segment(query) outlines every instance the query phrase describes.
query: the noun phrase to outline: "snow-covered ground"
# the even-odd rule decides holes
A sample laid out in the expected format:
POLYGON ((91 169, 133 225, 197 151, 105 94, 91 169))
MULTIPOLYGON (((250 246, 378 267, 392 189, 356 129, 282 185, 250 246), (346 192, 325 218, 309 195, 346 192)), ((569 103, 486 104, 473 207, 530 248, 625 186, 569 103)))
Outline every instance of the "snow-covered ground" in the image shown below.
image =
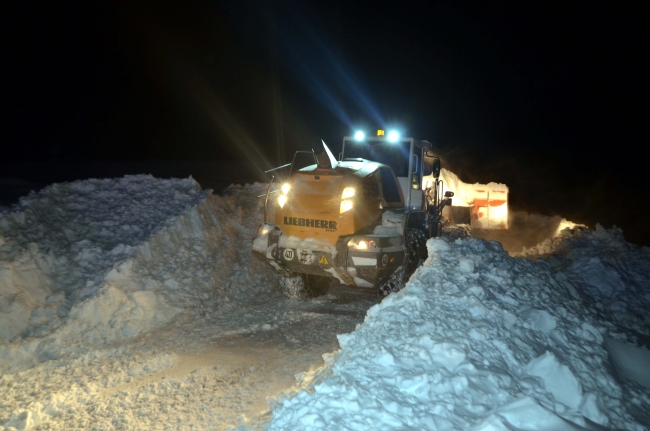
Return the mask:
POLYGON ((323 365, 322 355, 337 348, 335 334, 352 331, 378 297, 334 288, 328 295, 306 304, 288 300, 279 294, 275 273, 252 257, 250 247, 263 213, 258 195, 267 190, 264 185, 233 186, 221 197, 202 190, 193 179, 162 180, 147 176, 128 176, 117 179, 92 180, 56 184, 24 198, 10 211, 0 212, 0 394, 0 428, 32 429, 222 429, 242 423, 259 428, 268 418, 269 407, 266 398, 295 391, 309 375, 296 382, 295 375, 323 365))
POLYGON ((473 238, 451 242, 443 238, 429 240, 429 258, 415 273, 406 288, 383 299, 333 285, 328 295, 304 303, 280 297, 275 273, 250 256, 251 241, 262 218, 261 194, 265 185, 232 186, 222 197, 201 189, 193 179, 166 180, 141 175, 51 185, 26 197, 10 210, 0 208, 0 429, 252 429, 470 429, 483 430, 648 429, 650 422, 650 249, 626 243, 619 229, 587 229, 559 219, 527 216, 526 221, 549 231, 548 240, 511 256, 496 242, 473 238))
POLYGON ((647 343, 650 338, 650 249, 626 243, 619 229, 606 230, 598 226, 595 231, 567 229, 560 234, 566 240, 550 239, 535 249, 551 258, 537 261, 510 257, 498 243, 472 238, 451 243, 442 238, 428 240, 429 258, 415 273, 406 288, 369 309, 366 319, 355 332, 338 336, 341 348, 322 375, 330 375, 278 408, 270 424, 269 430, 324 429, 539 430, 615 429, 643 430, 650 424, 650 356, 647 343))

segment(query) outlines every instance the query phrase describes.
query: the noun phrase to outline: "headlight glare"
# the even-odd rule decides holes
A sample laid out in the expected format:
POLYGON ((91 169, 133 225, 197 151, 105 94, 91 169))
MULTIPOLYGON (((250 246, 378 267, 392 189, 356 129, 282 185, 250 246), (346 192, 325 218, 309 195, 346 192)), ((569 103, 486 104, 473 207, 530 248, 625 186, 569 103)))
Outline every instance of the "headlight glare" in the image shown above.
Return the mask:
POLYGON ((281 209, 285 205, 287 200, 287 196, 285 195, 280 195, 278 199, 278 203, 281 209))
POLYGON ((353 208, 353 201, 351 200, 342 200, 340 206, 340 213, 343 213, 353 208))
POLYGON ((289 183, 285 183, 281 186, 281 190, 282 194, 287 195, 289 192, 291 187, 289 183))
POLYGON ((341 199, 347 199, 353 197, 355 194, 355 189, 352 187, 347 187, 343 190, 341 199))
POLYGON ((378 247, 377 242, 373 239, 369 239, 366 238, 362 239, 354 239, 349 243, 349 247, 354 248, 352 249, 363 250, 374 249, 378 247))

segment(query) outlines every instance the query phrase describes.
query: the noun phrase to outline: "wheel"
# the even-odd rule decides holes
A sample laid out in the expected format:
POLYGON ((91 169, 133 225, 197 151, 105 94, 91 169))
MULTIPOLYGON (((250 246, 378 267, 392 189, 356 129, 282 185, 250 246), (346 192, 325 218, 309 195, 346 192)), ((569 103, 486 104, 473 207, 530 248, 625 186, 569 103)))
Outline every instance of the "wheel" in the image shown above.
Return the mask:
POLYGON ((332 278, 308 274, 295 274, 289 277, 282 277, 281 284, 282 293, 288 298, 296 300, 303 300, 316 297, 325 294, 328 289, 332 278))
POLYGON ((421 263, 421 262, 427 258, 426 236, 423 231, 416 229, 407 229, 405 236, 405 252, 404 261, 390 277, 390 278, 379 287, 379 291, 381 295, 386 296, 393 292, 396 292, 402 289, 413 273, 421 263))
POLYGON ((427 238, 424 231, 417 229, 406 229, 406 245, 410 272, 409 275, 413 273, 417 267, 419 267, 422 262, 428 258, 428 251, 426 246, 427 238))

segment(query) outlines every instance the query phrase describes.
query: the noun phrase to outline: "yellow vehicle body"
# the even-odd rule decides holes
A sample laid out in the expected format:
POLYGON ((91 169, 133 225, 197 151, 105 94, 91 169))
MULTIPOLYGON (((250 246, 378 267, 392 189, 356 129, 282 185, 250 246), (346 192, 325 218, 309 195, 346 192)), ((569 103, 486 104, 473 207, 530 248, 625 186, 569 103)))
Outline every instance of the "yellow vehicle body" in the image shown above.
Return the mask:
POLYGON ((275 269, 281 276, 283 293, 290 298, 313 296, 323 292, 333 277, 345 285, 362 288, 374 288, 385 294, 401 289, 422 260, 427 258, 426 240, 441 234, 445 226, 459 224, 461 228, 452 230, 459 238, 467 236, 469 231, 464 227, 470 220, 469 208, 450 207, 445 217, 442 210, 451 205, 454 191, 442 189, 446 184, 439 180, 441 167, 439 158, 434 155, 431 142, 402 137, 397 133, 367 137, 361 132, 344 138, 338 161, 323 141, 324 153, 318 155, 311 151, 297 151, 291 163, 266 171, 268 173, 291 167, 289 177, 279 190, 271 191, 275 177, 271 178, 266 195, 264 221, 252 243, 252 254, 275 269), (314 164, 294 172, 296 158, 301 152, 313 157, 314 164), (272 223, 266 217, 268 205, 275 206, 275 217, 272 223))
POLYGON ((362 159, 339 162, 332 168, 314 165, 304 168, 293 174, 268 204, 275 204, 275 221, 261 226, 258 235, 253 241, 253 254, 286 277, 291 277, 295 274, 308 274, 312 276, 334 278, 347 285, 366 288, 375 287, 391 275, 404 259, 404 230, 398 221, 395 231, 376 233, 377 226, 381 227, 383 217, 387 211, 394 210, 399 218, 403 215, 404 200, 393 172, 387 165, 362 159))
POLYGON ((379 185, 373 177, 365 180, 353 174, 341 175, 333 175, 329 169, 315 169, 308 172, 297 172, 288 183, 290 187, 285 205, 276 208, 275 224, 281 228, 285 235, 301 238, 315 238, 334 245, 341 236, 353 234, 363 228, 374 224, 381 218, 382 210, 378 190, 379 185), (344 189, 351 189, 355 191, 353 196, 342 199, 344 189), (342 212, 342 201, 349 201, 350 208, 342 212))

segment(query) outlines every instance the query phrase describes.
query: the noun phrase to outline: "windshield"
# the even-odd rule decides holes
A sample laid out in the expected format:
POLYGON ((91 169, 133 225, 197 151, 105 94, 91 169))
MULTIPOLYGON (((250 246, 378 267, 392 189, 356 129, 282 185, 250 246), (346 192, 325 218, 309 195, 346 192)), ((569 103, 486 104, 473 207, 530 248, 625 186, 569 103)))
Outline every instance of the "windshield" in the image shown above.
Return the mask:
POLYGON ((410 146, 410 142, 401 142, 394 144, 386 142, 363 142, 359 143, 351 141, 346 141, 343 158, 362 158, 385 164, 391 167, 396 176, 401 177, 408 177, 408 170, 410 146))

